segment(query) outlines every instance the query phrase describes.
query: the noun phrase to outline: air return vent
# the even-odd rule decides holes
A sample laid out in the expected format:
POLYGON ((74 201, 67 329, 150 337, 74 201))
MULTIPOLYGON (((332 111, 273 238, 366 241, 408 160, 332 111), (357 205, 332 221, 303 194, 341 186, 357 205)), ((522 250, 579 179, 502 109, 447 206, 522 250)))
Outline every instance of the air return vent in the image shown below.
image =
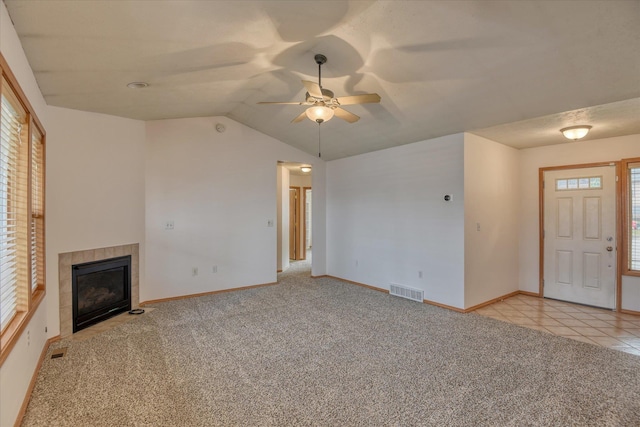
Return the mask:
POLYGON ((54 349, 51 355, 51 359, 55 359, 64 357, 65 356, 67 351, 67 347, 63 347, 63 348, 54 349))
POLYGON ((390 294, 396 296, 397 296, 415 301, 423 302, 424 296, 424 292, 421 290, 414 289, 394 284, 390 284, 390 294))

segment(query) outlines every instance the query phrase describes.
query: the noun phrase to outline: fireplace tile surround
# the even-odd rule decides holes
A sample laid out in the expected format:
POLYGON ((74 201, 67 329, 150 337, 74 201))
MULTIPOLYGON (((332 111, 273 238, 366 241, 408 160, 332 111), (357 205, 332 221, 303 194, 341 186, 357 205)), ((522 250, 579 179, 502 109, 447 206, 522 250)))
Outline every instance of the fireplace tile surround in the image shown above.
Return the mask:
POLYGON ((131 255, 131 298, 132 308, 139 308, 139 243, 116 246, 63 253, 59 253, 59 304, 60 326, 60 335, 62 339, 73 335, 72 288, 72 266, 76 264, 102 260, 117 257, 131 255))

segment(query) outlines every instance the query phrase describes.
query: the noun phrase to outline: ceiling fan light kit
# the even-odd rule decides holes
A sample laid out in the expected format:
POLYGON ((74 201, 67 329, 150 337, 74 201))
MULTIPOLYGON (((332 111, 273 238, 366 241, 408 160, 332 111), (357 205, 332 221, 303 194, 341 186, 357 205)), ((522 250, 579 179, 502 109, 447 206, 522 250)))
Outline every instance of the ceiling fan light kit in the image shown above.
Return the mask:
POLYGON ((567 138, 571 140, 576 141, 585 137, 588 133, 592 127, 588 125, 578 125, 564 128, 559 131, 567 138))
POLYGON ((381 99, 379 95, 375 93, 365 94, 336 98, 331 90, 323 88, 321 84, 321 66, 327 62, 326 56, 321 54, 315 54, 314 59, 318 67, 318 83, 305 80, 301 81, 307 90, 305 101, 297 103, 295 102, 258 102, 258 104, 292 104, 309 106, 305 111, 292 120, 292 123, 297 123, 304 120, 304 116, 316 123, 321 124, 329 120, 335 116, 349 123, 353 123, 359 120, 360 117, 340 107, 344 105, 352 105, 368 103, 379 103, 381 99))
POLYGON ((305 113, 308 118, 316 123, 320 124, 329 120, 334 116, 334 110, 328 107, 320 105, 316 105, 308 108, 305 113))

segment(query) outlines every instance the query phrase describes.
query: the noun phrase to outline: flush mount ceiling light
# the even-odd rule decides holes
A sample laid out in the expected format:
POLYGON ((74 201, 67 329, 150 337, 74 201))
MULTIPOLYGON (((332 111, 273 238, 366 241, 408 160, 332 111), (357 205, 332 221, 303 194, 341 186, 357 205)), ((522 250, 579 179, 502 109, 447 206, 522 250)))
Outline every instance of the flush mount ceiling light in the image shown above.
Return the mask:
POLYGON ((145 88, 149 86, 149 84, 145 82, 131 82, 127 84, 127 87, 131 89, 140 89, 145 88))
POLYGON ((565 138, 576 141, 585 137, 588 133, 592 126, 586 125, 578 125, 564 128, 559 131, 564 135, 565 138))
POLYGON ((312 170, 310 166, 304 166, 300 167, 300 170, 305 173, 311 172, 311 170, 312 170))

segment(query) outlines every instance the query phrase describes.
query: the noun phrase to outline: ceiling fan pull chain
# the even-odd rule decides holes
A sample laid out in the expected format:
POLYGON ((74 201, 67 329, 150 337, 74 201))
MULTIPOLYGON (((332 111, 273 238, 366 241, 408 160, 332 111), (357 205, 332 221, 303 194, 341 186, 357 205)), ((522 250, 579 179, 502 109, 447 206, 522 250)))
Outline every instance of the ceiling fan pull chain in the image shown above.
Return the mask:
POLYGON ((320 134, 320 129, 321 123, 318 123, 318 157, 321 158, 321 150, 320 145, 321 141, 320 134))

